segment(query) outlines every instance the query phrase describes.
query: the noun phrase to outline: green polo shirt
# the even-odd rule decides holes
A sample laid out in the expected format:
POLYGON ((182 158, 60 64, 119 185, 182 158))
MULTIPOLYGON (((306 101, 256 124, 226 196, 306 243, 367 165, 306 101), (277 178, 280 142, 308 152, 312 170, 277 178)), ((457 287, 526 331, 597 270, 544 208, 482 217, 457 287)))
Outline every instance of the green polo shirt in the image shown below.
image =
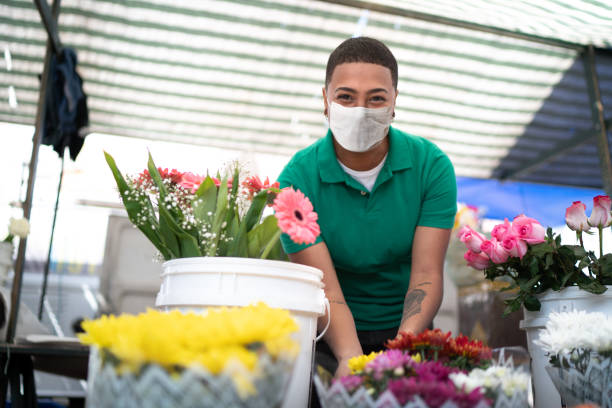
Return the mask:
MULTIPOLYGON (((354 318, 358 330, 380 330, 400 326, 404 299, 410 280, 411 254, 414 232, 417 226, 452 228, 456 209, 456 181, 452 164, 446 155, 434 144, 423 138, 407 134, 391 127, 389 131, 389 152, 371 192, 342 170, 336 158, 331 131, 323 138, 297 153, 286 166, 279 177, 280 187, 292 186, 300 190, 311 200, 322 232, 316 242, 324 241, 329 249, 343 293, 354 318)), ((282 235, 281 240, 286 253, 294 253, 309 246, 296 244, 286 235, 282 235)))

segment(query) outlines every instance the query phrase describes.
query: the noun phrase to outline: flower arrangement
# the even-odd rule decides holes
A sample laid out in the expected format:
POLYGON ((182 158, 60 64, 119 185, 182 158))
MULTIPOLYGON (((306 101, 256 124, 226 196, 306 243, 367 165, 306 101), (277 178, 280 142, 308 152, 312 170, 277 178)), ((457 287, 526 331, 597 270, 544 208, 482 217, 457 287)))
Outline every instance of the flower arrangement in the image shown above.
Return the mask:
POLYGON ((574 311, 555 313, 549 314, 545 329, 540 330, 539 339, 535 341, 548 354, 551 367, 546 368, 564 400, 568 403, 575 404, 585 402, 595 402, 604 407, 611 405, 612 385, 612 316, 597 312, 574 311))
POLYGON ((246 307, 211 309, 205 315, 178 311, 164 312, 151 310, 139 315, 104 316, 100 319, 83 322, 84 334, 79 335, 81 342, 96 347, 99 359, 99 369, 93 375, 92 400, 100 406, 131 406, 117 403, 114 398, 138 402, 134 406, 220 406, 226 404, 234 406, 259 406, 254 401, 278 401, 290 376, 291 369, 299 348, 298 343, 290 336, 299 329, 288 311, 271 308, 262 303, 246 307), (148 405, 140 398, 147 398, 153 401, 160 396, 147 397, 144 393, 155 394, 152 382, 160 386, 173 399, 148 405), (193 398, 201 400, 193 405, 193 398), (134 384, 133 390, 125 384, 134 384))
POLYGON ((315 383, 324 407, 370 407, 378 406, 395 407, 488 407, 498 400, 503 400, 506 407, 522 406, 526 399, 507 395, 504 391, 515 390, 515 394, 526 395, 526 388, 529 377, 508 366, 486 369, 491 363, 491 350, 476 341, 471 341, 464 336, 451 337, 451 333, 444 333, 438 329, 426 331, 417 335, 402 332, 394 339, 387 342, 387 350, 377 353, 355 357, 349 360, 350 375, 332 381, 331 386, 326 388, 319 377, 315 377, 315 383), (494 372, 498 374, 498 381, 494 384, 490 381, 481 381, 480 372, 485 373, 494 372))
POLYGON ((22 239, 26 237, 30 231, 30 226, 28 220, 25 218, 21 218, 17 219, 11 217, 9 221, 8 231, 7 235, 2 242, 10 243, 12 244, 16 236, 22 239))
POLYGON ((594 200, 593 209, 590 218, 585 215, 586 206, 580 202, 574 202, 566 211, 566 222, 569 228, 575 231, 580 245, 561 245, 561 237, 554 234, 551 228, 546 229, 535 219, 520 214, 510 223, 507 219, 493 228, 490 239, 466 225, 457 235, 467 248, 464 257, 468 264, 476 269, 484 270, 486 278, 492 281, 498 278, 509 279, 512 283, 506 290, 517 290, 517 295, 507 300, 504 315, 515 311, 523 305, 529 311, 540 311, 540 303, 536 295, 550 289, 557 291, 570 286, 577 286, 581 289, 598 295, 606 291, 606 285, 612 284, 612 254, 603 254, 602 229, 612 225, 610 209, 612 202, 608 196, 596 196, 594 200), (599 257, 592 251, 585 250, 582 239, 582 233, 589 233, 594 226, 599 232, 599 257))
POLYGON ((158 168, 149 154, 147 169, 135 177, 123 177, 112 156, 105 152, 105 157, 114 177, 129 218, 145 235, 159 251, 165 260, 189 257, 212 256, 245 257, 267 259, 285 259, 286 255, 282 251, 279 239, 282 231, 288 233, 296 243, 312 243, 320 233, 316 215, 308 198, 301 193, 290 188, 279 190, 279 183, 271 183, 267 178, 263 183, 257 175, 240 180, 240 169, 237 164, 224 175, 211 176, 158 168), (274 206, 276 216, 264 216, 265 206, 274 206))

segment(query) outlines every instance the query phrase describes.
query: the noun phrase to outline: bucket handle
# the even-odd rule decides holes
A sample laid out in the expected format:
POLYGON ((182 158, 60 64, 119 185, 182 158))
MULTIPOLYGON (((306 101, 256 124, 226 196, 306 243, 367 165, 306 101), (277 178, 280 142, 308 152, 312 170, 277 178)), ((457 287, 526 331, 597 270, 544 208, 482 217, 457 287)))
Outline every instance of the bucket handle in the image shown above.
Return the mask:
POLYGON ((325 308, 328 316, 328 320, 326 325, 320 334, 316 337, 315 342, 318 342, 324 335, 328 329, 331 322, 331 309, 329 301, 325 296, 324 301, 325 308))

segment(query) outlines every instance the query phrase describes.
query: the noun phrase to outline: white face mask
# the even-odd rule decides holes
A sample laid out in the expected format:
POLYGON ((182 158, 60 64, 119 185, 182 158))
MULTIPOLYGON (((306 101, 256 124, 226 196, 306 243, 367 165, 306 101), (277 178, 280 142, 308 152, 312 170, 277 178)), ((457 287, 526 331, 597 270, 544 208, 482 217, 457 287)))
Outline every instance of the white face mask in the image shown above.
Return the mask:
POLYGON ((335 102, 330 102, 329 116, 330 128, 335 139, 344 149, 354 152, 364 152, 369 150, 383 140, 387 133, 392 119, 392 106, 381 108, 349 107, 345 107, 335 102))

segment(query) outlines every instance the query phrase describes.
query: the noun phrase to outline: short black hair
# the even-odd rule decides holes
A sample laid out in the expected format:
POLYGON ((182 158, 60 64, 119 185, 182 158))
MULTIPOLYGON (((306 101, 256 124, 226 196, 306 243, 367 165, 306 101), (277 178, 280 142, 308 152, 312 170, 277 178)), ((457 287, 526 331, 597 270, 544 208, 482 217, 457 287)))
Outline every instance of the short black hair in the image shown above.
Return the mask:
POLYGON ((387 46, 380 41, 369 37, 358 37, 345 40, 330 54, 327 64, 325 83, 326 89, 329 84, 333 73, 336 66, 344 63, 359 62, 371 63, 383 66, 389 69, 391 73, 394 88, 397 88, 398 78, 398 70, 397 61, 387 46))

